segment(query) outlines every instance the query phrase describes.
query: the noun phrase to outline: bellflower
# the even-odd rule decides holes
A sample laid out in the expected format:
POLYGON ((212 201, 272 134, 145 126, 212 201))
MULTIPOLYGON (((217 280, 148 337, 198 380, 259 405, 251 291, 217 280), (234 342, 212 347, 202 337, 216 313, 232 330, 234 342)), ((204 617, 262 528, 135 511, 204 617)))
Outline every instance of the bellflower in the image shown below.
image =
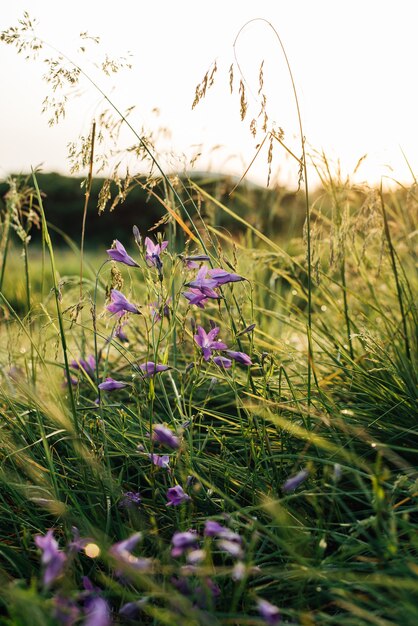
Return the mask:
MULTIPOLYGON (((183 296, 189 301, 190 305, 195 305, 202 309, 204 308, 205 303, 207 303, 209 296, 202 292, 200 289, 194 288, 190 288, 190 290, 182 293, 183 296)), ((220 297, 214 292, 217 299, 220 297)), ((210 296, 213 300, 215 296, 210 296)))
POLYGON ((268 626, 277 626, 281 621, 281 616, 278 607, 261 598, 257 599, 257 606, 259 614, 268 626))
POLYGON ((83 626, 110 626, 112 622, 111 623, 111 618, 110 609, 107 602, 103 598, 99 597, 92 597, 87 601, 86 606, 86 618, 84 622, 83 621, 83 626))
POLYGON ((220 341, 215 341, 215 337, 219 334, 220 329, 217 327, 212 328, 208 333, 200 326, 197 326, 197 333, 194 337, 195 342, 202 350, 204 360, 207 361, 211 358, 212 350, 222 350, 227 349, 226 344, 220 341))
POLYGON ((245 353, 237 351, 227 350, 226 349, 226 353, 230 358, 243 365, 249 366, 253 364, 250 357, 245 353))
POLYGON ((213 298, 217 298, 218 296, 214 290, 218 285, 217 279, 210 278, 206 278, 208 271, 208 267, 205 265, 203 265, 198 272, 195 279, 186 284, 186 286, 199 290, 207 296, 213 298))
POLYGON ((142 371, 144 376, 146 377, 150 377, 160 372, 170 369, 170 367, 166 365, 153 363, 155 362, 153 362, 149 361, 144 363, 139 366, 142 371))
POLYGON ((182 555, 186 551, 190 549, 195 549, 198 544, 198 537, 196 531, 187 531, 185 532, 176 532, 173 536, 171 542, 173 547, 170 554, 174 557, 178 557, 182 555))
POLYGON ((77 622, 80 615, 80 610, 74 600, 60 595, 58 595, 53 598, 53 617, 63 626, 73 626, 77 622))
POLYGON ((153 453, 149 453, 148 456, 152 463, 157 466, 162 468, 169 469, 169 465, 170 459, 169 455, 160 455, 153 453))
POLYGON ((158 424, 153 427, 153 440, 165 445, 173 449, 177 449, 179 446, 179 438, 168 428, 160 424, 158 424))
POLYGON ((220 286, 232 282, 236 282, 245 280, 245 278, 234 273, 227 272, 227 271, 220 268, 215 268, 213 269, 209 269, 208 272, 209 276, 216 281, 216 286, 220 286))
POLYGON ((308 470, 304 469, 299 472, 295 475, 286 480, 282 486, 282 490, 286 492, 294 491, 299 485, 305 481, 309 474, 308 470))
POLYGON ((84 370, 90 377, 94 377, 96 365, 96 363, 94 355, 89 355, 85 360, 83 359, 74 360, 70 362, 70 367, 76 370, 84 370))
POLYGON ((146 237, 144 242, 146 247, 146 253, 145 258, 149 266, 161 267, 162 263, 161 262, 160 255, 164 249, 168 246, 168 241, 164 241, 160 244, 154 244, 150 238, 146 237))
POLYGON ((168 501, 165 506, 177 506, 189 500, 190 500, 190 496, 185 493, 180 485, 176 485, 176 486, 168 489, 167 494, 168 501))
POLYGON ((53 535, 53 530, 51 529, 44 536, 40 535, 36 535, 34 539, 36 545, 42 552, 41 562, 44 567, 43 582, 46 588, 53 583, 63 572, 67 558, 66 554, 58 549, 58 544, 53 535))
POLYGON ((213 357, 213 362, 218 366, 227 369, 231 368, 232 364, 231 360, 225 357, 221 356, 217 356, 213 357))
POLYGON ((120 381, 117 381, 110 377, 107 377, 104 382, 100 383, 98 386, 99 389, 103 391, 111 391, 123 388, 128 384, 120 381))
POLYGON ((112 313, 129 312, 139 314, 139 310, 135 305, 131 304, 121 292, 115 289, 111 289, 110 295, 112 302, 105 308, 112 313))
POLYGON ((112 248, 107 250, 107 252, 110 258, 115 261, 120 262, 129 266, 139 267, 132 257, 127 254, 126 250, 122 244, 117 240, 115 240, 112 248))

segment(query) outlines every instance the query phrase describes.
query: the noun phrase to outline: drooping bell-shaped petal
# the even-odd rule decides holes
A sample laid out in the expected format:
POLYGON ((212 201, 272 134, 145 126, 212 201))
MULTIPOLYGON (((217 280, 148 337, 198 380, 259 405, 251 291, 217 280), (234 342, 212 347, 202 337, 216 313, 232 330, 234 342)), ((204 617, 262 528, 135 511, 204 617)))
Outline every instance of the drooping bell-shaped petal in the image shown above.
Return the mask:
POLYGON ((297 487, 305 481, 309 474, 308 470, 304 469, 295 475, 286 480, 282 486, 282 490, 286 492, 294 491, 297 487))
POLYGON ((161 424, 158 424, 153 427, 153 440, 165 445, 173 449, 177 449, 180 444, 179 438, 168 428, 161 424))
POLYGON ((34 539, 36 545, 42 552, 41 562, 44 567, 43 580, 45 587, 49 586, 63 573, 67 557, 65 553, 58 548, 58 544, 54 537, 52 528, 44 536, 40 535, 36 535, 34 539))
POLYGON ((170 554, 174 557, 178 557, 182 555, 185 551, 196 548, 198 543, 198 537, 196 531, 188 531, 184 532, 176 532, 173 536, 171 542, 173 547, 170 554))
POLYGON ((144 242, 146 247, 146 253, 145 258, 149 266, 161 267, 162 263, 161 262, 160 256, 162 252, 168 245, 168 241, 164 241, 159 244, 154 244, 150 238, 146 237, 144 242))
POLYGON ((167 494, 168 501, 165 506, 177 506, 189 500, 190 500, 190 496, 188 496, 180 485, 176 485, 176 486, 168 489, 167 494))
POLYGON ((245 278, 235 273, 231 273, 219 268, 208 269, 208 273, 211 278, 216 281, 217 287, 231 282, 236 282, 245 280, 245 278))
POLYGON ((100 383, 98 386, 99 389, 103 391, 111 391, 123 388, 128 384, 120 381, 117 381, 110 377, 107 377, 104 382, 100 383))
POLYGON ((108 311, 113 313, 128 312, 139 314, 138 308, 127 300, 125 296, 119 291, 115 289, 112 289, 110 295, 112 302, 106 307, 108 311))
POLYGON ((259 598, 257 601, 257 606, 259 614, 268 626, 277 626, 281 620, 281 616, 278 607, 263 599, 259 598))
POLYGON ((226 350, 226 353, 230 358, 243 365, 249 366, 253 364, 250 357, 245 353, 237 351, 230 350, 226 350))
POLYGON ((167 365, 159 364, 157 364, 153 362, 149 361, 144 363, 139 366, 142 371, 144 376, 146 377, 150 377, 155 375, 156 374, 167 370, 171 368, 167 365))
POLYGON ((111 626, 111 615, 108 603, 102 597, 92 596, 86 603, 85 609, 86 613, 86 618, 82 626, 111 626))
POLYGON ((112 248, 107 250, 107 252, 110 258, 115 261, 120 262, 129 266, 138 267, 138 265, 133 258, 128 255, 124 246, 117 240, 115 240, 112 248))

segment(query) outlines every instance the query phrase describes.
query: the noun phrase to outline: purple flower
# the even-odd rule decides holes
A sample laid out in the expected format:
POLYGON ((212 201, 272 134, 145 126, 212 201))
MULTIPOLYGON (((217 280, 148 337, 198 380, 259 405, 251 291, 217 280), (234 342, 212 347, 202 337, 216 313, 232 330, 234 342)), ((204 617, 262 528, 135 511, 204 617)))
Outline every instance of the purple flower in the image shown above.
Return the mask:
POLYGON ((302 483, 305 481, 309 474, 308 470, 304 469, 299 472, 295 475, 286 480, 286 481, 282 486, 282 490, 286 492, 293 491, 302 483))
POLYGON ((281 622, 281 616, 278 608, 274 605, 263 599, 259 598, 257 601, 257 606, 259 614, 268 626, 275 626, 281 622))
POLYGON ((179 438, 173 434, 171 430, 163 425, 158 424, 153 427, 153 440, 165 445, 173 449, 177 449, 179 446, 179 438))
POLYGON ((219 341, 215 341, 215 338, 218 334, 220 330, 219 327, 214 327, 207 333, 201 326, 197 326, 197 334, 193 336, 196 343, 202 350, 204 360, 208 361, 212 354, 212 350, 219 350, 228 349, 225 343, 219 341))
POLYGON ((167 502, 166 506, 177 506, 189 500, 190 500, 190 496, 185 493, 180 485, 176 485, 176 486, 168 489, 167 493, 167 497, 169 501, 167 502))
POLYGON ((150 377, 160 372, 170 369, 169 366, 161 364, 157 364, 153 362, 149 361, 145 363, 144 363, 139 366, 143 373, 145 377, 150 377))
POLYGON ((216 356, 213 358, 213 362, 218 366, 222 368, 228 369, 231 368, 232 362, 231 360, 225 357, 221 356, 216 356))
POLYGON ((91 597, 86 604, 86 618, 82 626, 111 626, 111 616, 109 607, 107 603, 103 598, 99 597, 91 597))
POLYGON ((43 582, 46 588, 53 583, 63 572, 67 558, 64 552, 60 551, 58 548, 58 544, 53 535, 53 530, 51 529, 44 536, 40 535, 36 535, 34 539, 36 545, 42 552, 41 562, 44 567, 43 582))
POLYGON ((107 377, 104 382, 100 383, 98 386, 99 389, 103 391, 111 391, 123 388, 128 384, 120 381, 117 381, 110 377, 107 377))
POLYGON ((82 359, 74 360, 70 362, 70 367, 76 370, 82 370, 91 377, 94 377, 96 365, 96 363, 94 355, 89 355, 86 360, 82 359))
POLYGON ((121 292, 115 289, 112 289, 110 295, 112 303, 107 306, 107 310, 113 313, 128 312, 139 314, 139 311, 135 305, 131 304, 121 292))
POLYGON ((171 543, 172 543, 173 547, 170 554, 174 557, 178 557, 184 554, 185 551, 196 548, 198 544, 198 537, 196 531, 188 531, 184 532, 178 532, 174 533, 171 543))
POLYGON ((216 286, 220 286, 232 282, 236 282, 245 280, 245 278, 234 273, 227 272, 227 271, 220 268, 215 268, 210 270, 209 268, 208 273, 212 279, 216 280, 216 286))
POLYGON ((227 350, 226 353, 227 355, 237 362, 244 365, 248 366, 252 365, 252 362, 250 357, 246 354, 242 352, 227 350))
POLYGON ((212 537, 221 535, 226 529, 226 528, 217 522, 212 520, 208 520, 205 522, 204 535, 207 536, 212 537))
POLYGON ((126 250, 122 244, 117 240, 115 240, 112 248, 107 250, 108 255, 112 260, 123 263, 129 266, 138 267, 138 264, 134 260, 134 259, 127 254, 126 250))
POLYGON ((153 454, 149 453, 148 457, 152 462, 155 465, 162 468, 169 469, 169 465, 170 459, 169 455, 160 455, 152 453, 153 454))
POLYGON ((160 255, 163 250, 168 246, 168 241, 164 241, 160 244, 154 244, 150 238, 146 237, 144 242, 146 247, 146 253, 145 258, 149 266, 161 267, 161 262, 160 255))
POLYGON ((199 289, 195 288, 191 288, 190 291, 182 292, 182 294, 185 298, 189 300, 190 305, 195 305, 203 309, 209 298, 219 298, 215 291, 215 296, 209 296, 204 293, 199 289))
POLYGON ((133 492, 129 491, 124 493, 119 503, 119 508, 132 509, 139 507, 141 502, 141 495, 137 492, 133 492))
POLYGON ((218 282, 212 278, 206 278, 208 271, 207 265, 203 265, 198 272, 195 279, 186 284, 186 286, 196 289, 203 293, 206 297, 213 298, 219 298, 218 294, 213 290, 218 286, 218 282))
POLYGON ((144 558, 136 557, 131 553, 139 541, 142 537, 142 533, 136 531, 132 536, 125 540, 120 541, 116 543, 110 548, 109 553, 120 565, 138 570, 139 571, 144 571, 148 569, 150 565, 150 559, 144 558))
POLYGON ((235 541, 230 540, 226 539, 222 539, 217 542, 218 547, 222 550, 228 552, 232 557, 236 558, 240 558, 244 555, 240 544, 235 541))
POLYGON ((130 620, 138 620, 140 616, 141 610, 147 602, 147 598, 141 598, 143 599, 133 602, 129 602, 124 604, 119 611, 119 614, 126 618, 130 620))

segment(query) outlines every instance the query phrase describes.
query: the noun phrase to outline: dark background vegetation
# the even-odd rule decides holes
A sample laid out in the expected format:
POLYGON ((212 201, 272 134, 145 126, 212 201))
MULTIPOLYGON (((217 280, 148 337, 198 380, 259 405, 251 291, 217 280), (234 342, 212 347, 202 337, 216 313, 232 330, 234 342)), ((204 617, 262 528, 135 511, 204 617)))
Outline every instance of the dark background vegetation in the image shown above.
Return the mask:
MULTIPOLYGON (((198 174, 192 179, 209 194, 260 230, 272 236, 289 232, 301 234, 304 217, 304 200, 302 192, 296 193, 277 187, 269 189, 246 182, 242 184, 230 195, 236 184, 236 180, 212 174, 198 174)), ((132 235, 132 225, 137 225, 141 233, 145 233, 168 214, 156 196, 170 201, 161 182, 152 187, 152 194, 142 186, 146 183, 145 178, 139 177, 132 181, 127 197, 111 210, 112 203, 119 193, 116 184, 112 182, 110 188, 111 196, 102 212, 98 212, 99 195, 106 179, 98 178, 93 180, 86 222, 86 247, 110 245, 114 239, 128 242, 132 235)), ((83 178, 68 177, 55 173, 38 173, 36 177, 43 196, 43 202, 47 220, 75 241, 79 243, 86 189, 83 178)), ((235 236, 246 229, 210 201, 198 197, 198 193, 192 189, 191 179, 178 177, 175 188, 187 206, 191 207, 191 198, 199 206, 205 222, 225 229, 235 236)), ((8 181, 1 181, 0 186, 0 209, 4 209, 5 202, 4 198, 9 188, 8 181)), ((31 231, 32 242, 40 242, 40 232, 33 227, 31 231)), ((51 233, 55 246, 63 244, 63 240, 60 235, 51 233)), ((29 186, 33 186, 31 176, 18 176, 29 186)))

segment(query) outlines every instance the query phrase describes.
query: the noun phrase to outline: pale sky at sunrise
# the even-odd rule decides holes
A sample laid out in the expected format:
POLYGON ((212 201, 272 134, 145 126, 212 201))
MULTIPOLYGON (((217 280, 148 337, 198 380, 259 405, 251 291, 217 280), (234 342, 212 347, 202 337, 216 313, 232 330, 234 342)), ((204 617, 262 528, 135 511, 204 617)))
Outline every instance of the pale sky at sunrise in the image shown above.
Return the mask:
MULTIPOLYGON (((136 129, 166 127, 171 131, 159 140, 158 147, 174 155, 162 158, 164 167, 182 169, 196 152, 203 153, 194 168, 226 172, 239 176, 245 171, 263 134, 251 137, 249 123, 259 112, 258 71, 263 58, 265 83, 270 119, 285 131, 285 142, 299 157, 301 148, 297 138, 298 127, 292 90, 281 50, 271 29, 259 20, 248 25, 238 39, 236 52, 247 83, 249 112, 245 121, 240 121, 237 71, 233 97, 230 93, 228 69, 234 59, 233 42, 240 28, 251 18, 265 18, 277 29, 285 47, 298 92, 304 132, 310 152, 323 150, 334 164, 340 158, 342 173, 351 173, 360 157, 368 153, 355 178, 375 183, 383 174, 407 182, 412 179, 401 150, 405 153, 414 171, 418 174, 418 93, 416 77, 418 62, 418 3, 414 0, 243 0, 200 2, 196 0, 126 0, 110 1, 2 0, 0 16, 0 31, 16 23, 26 9, 38 22, 37 35, 79 63, 93 77, 121 110, 136 104, 131 121, 136 129), (106 54, 120 56, 130 51, 133 68, 107 80, 93 68, 92 61, 106 54), (204 100, 192 111, 195 88, 216 58, 218 67, 215 83, 204 100), (101 44, 81 59, 76 52, 82 30, 101 37, 101 44)), ((41 114, 42 102, 50 88, 42 81, 43 63, 26 61, 10 46, 0 44, 2 83, 0 103, 0 179, 12 172, 27 172, 41 163, 44 171, 68 172, 67 144, 81 134, 87 134, 102 105, 100 95, 84 81, 80 86, 79 96, 68 108, 65 121, 49 129, 47 116, 41 114)), ((276 143, 272 169, 282 182, 294 185, 298 167, 276 143)), ((251 168, 249 178, 263 184, 267 179, 266 148, 251 168)), ((122 145, 134 144, 135 138, 125 133, 122 145)))

